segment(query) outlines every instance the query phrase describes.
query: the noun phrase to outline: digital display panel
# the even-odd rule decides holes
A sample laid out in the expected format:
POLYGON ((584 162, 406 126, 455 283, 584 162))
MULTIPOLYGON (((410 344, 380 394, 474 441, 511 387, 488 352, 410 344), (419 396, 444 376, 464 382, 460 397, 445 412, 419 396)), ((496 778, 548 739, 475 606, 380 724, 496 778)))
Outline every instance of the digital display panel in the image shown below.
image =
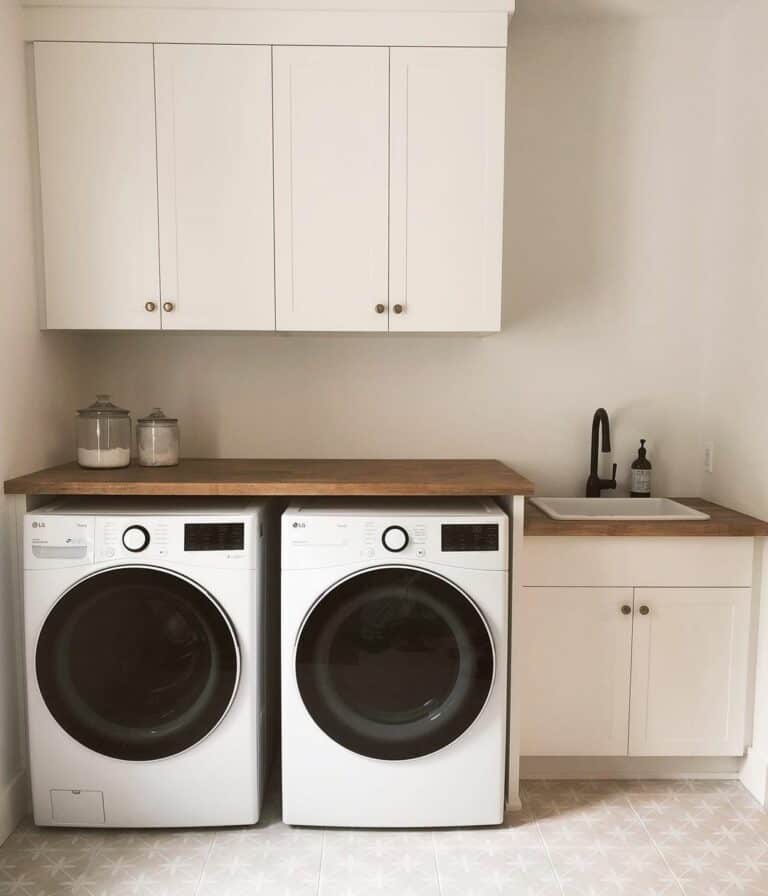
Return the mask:
POLYGON ((499 526, 495 524, 443 524, 441 528, 442 552, 499 551, 499 526))
POLYGON ((210 551, 243 550, 245 525, 241 523, 196 523, 184 525, 184 551, 210 551))

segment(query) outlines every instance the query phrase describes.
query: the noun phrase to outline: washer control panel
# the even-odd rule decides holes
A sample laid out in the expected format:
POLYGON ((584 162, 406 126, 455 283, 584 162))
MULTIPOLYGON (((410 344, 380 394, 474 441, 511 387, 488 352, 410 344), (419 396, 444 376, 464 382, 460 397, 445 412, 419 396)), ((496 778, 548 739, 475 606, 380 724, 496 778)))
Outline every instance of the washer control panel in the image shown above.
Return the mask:
POLYGON ((478 513, 475 503, 475 513, 399 512, 365 513, 364 509, 350 511, 343 506, 337 514, 324 505, 314 514, 311 506, 288 509, 283 516, 282 533, 283 569, 318 568, 338 566, 348 563, 404 563, 420 561, 464 568, 489 569, 506 569, 508 546, 508 518, 501 508, 494 505, 483 506, 478 513))
POLYGON ((260 559, 263 548, 263 522, 259 511, 228 515, 146 514, 81 514, 56 511, 52 512, 27 513, 24 524, 24 568, 56 568, 94 564, 154 564, 175 563, 190 567, 249 569, 260 559))

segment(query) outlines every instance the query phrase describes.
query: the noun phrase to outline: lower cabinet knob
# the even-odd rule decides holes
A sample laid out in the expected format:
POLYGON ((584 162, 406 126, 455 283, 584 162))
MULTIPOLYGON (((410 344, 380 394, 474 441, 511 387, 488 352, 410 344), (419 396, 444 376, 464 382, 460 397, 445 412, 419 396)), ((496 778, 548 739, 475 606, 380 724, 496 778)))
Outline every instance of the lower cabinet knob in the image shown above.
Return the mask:
POLYGON ((625 604, 621 608, 621 610, 622 614, 627 615, 631 614, 631 608, 630 606, 625 604))
POLYGON ((164 302, 163 305, 163 310, 166 312, 172 312, 174 309, 174 303, 170 302, 164 302))
POLYGON ((395 304, 393 307, 393 310, 395 314, 400 314, 402 313, 404 309, 403 305, 399 304, 395 304))
POLYGON ((639 613, 642 615, 648 615, 650 611, 649 607, 645 605, 641 605, 639 609, 639 613))
POLYGON ((147 301, 144 306, 146 311, 149 312, 153 312, 155 311, 157 306, 155 302, 151 301, 147 301))
POLYGON ((378 303, 377 305, 376 303, 375 309, 376 313, 381 314, 386 310, 386 306, 382 303, 378 303))

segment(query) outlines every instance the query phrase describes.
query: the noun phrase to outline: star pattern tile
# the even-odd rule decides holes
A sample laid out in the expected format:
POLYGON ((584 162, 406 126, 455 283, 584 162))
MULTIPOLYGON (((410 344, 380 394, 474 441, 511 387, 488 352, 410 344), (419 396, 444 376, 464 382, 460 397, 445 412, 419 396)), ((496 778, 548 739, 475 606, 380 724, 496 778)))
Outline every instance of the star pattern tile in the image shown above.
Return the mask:
POLYGON ((768 896, 768 815, 736 781, 527 781, 521 788, 522 811, 509 813, 500 827, 421 831, 355 830, 292 828, 281 823, 278 797, 269 800, 258 826, 212 830, 136 831, 42 829, 25 820, 0 848, 0 896, 268 896, 534 896, 768 896))

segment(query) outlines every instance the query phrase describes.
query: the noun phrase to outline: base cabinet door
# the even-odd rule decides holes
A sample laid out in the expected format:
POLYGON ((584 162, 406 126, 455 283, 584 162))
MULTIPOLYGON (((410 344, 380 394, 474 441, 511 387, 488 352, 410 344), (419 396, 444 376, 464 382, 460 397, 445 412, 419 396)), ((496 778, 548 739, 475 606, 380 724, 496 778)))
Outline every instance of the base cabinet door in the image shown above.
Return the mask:
POLYGON ((496 331, 500 328, 501 294, 506 52, 498 48, 391 48, 390 198, 390 330, 394 332, 496 331))
POLYGON ((387 246, 388 210, 388 145, 389 109, 388 48, 378 47, 278 47, 273 47, 274 107, 275 266, 277 326, 278 330, 329 331, 386 331, 388 326, 388 269, 387 246))
POLYGON ((533 756, 626 756, 629 712, 633 593, 631 588, 528 587, 522 589, 521 607, 516 619, 521 631, 517 640, 522 654, 520 663, 522 706, 521 754, 533 756))
POLYGON ((747 588, 635 588, 635 611, 632 662, 632 688, 629 751, 630 756, 711 756, 742 755, 745 744, 745 719, 751 590, 747 588))
POLYGON ((42 265, 45 283, 45 327, 55 329, 159 329, 160 321, 153 49, 151 44, 46 42, 33 44, 42 234, 42 265))
POLYGON ((271 50, 262 46, 155 45, 162 329, 249 330, 275 330, 274 277, 271 50))

